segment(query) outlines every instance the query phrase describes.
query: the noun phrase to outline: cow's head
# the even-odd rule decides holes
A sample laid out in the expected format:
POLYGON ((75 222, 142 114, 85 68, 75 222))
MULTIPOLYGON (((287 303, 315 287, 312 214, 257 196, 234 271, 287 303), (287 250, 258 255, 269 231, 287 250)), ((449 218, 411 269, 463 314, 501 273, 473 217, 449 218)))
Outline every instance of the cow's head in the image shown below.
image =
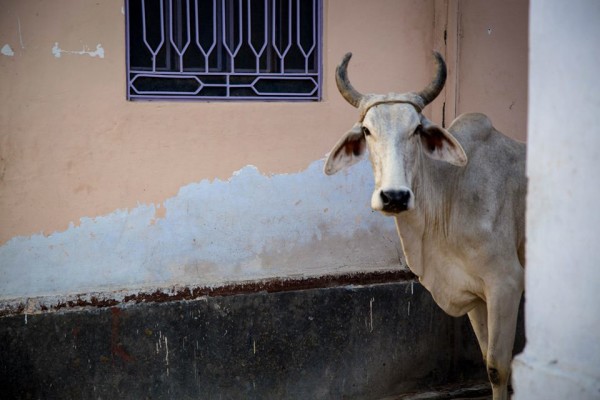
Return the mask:
POLYGON ((422 115, 421 110, 438 96, 444 85, 446 77, 446 66, 440 54, 434 51, 436 63, 436 75, 430 84, 418 93, 392 93, 385 95, 361 94, 350 84, 347 74, 347 67, 352 53, 347 53, 336 71, 336 80, 339 91, 350 104, 359 109, 360 115, 359 121, 341 139, 331 151, 325 165, 325 173, 330 175, 358 161, 364 154, 368 148, 375 179, 375 189, 371 199, 372 209, 389 214, 395 214, 415 208, 414 190, 411 185, 419 167, 422 154, 436 160, 444 161, 459 166, 464 166, 467 162, 466 154, 456 139, 445 129, 434 124, 422 115))

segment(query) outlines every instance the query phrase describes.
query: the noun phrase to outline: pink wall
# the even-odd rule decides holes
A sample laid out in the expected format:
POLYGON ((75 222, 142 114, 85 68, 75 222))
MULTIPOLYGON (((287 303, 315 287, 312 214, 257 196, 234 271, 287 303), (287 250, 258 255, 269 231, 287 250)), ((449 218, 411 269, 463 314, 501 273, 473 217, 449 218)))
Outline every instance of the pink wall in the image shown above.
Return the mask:
POLYGON ((458 3, 459 23, 458 31, 459 37, 458 53, 455 63, 458 74, 458 92, 456 108, 457 114, 476 110, 488 114, 497 129, 514 138, 524 141, 526 137, 527 111, 528 55, 528 2, 520 0, 486 2, 465 0, 458 3))
POLYGON ((449 76, 446 90, 425 112, 440 123, 445 103, 447 125, 457 112, 486 111, 501 131, 524 139, 526 86, 527 7, 520 2, 357 0, 324 0, 324 101, 311 103, 129 102, 125 100, 124 17, 121 3, 110 1, 25 0, 4 3, 0 13, 0 152, 0 293, 0 298, 114 289, 245 280, 400 268, 401 250, 392 221, 369 211, 369 195, 373 177, 366 162, 333 178, 322 175, 322 158, 357 118, 356 111, 339 96, 333 79, 335 67, 347 51, 354 52, 349 74, 356 88, 364 93, 419 90, 428 83, 433 72, 431 49, 441 50, 448 60, 449 76))
POLYGON ((0 183, 0 244, 14 236, 63 230, 83 217, 93 217, 141 203, 159 203, 172 196, 185 184, 207 178, 228 178, 235 171, 251 163, 267 174, 299 171, 323 156, 353 120, 355 111, 338 96, 333 77, 335 66, 347 50, 355 53, 351 74, 358 87, 368 91, 409 90, 426 83, 430 76, 433 2, 363 1, 325 1, 324 68, 324 101, 316 103, 245 103, 129 102, 125 100, 124 16, 119 1, 21 1, 4 4, 0 17, 0 39, 11 46, 15 56, 0 56, 0 80, 6 84, 0 94, 2 131, 0 135, 2 172, 0 183), (57 59, 52 51, 55 44, 67 51, 95 50, 99 43, 104 50, 104 58, 65 53, 57 59))

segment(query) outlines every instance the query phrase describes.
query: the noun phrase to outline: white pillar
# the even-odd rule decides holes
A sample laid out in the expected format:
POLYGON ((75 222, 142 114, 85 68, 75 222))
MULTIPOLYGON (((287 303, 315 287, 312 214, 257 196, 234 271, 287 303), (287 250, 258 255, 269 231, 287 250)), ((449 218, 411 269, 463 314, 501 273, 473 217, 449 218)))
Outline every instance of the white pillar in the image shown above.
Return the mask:
POLYGON ((529 179, 527 206, 526 327, 527 343, 524 352, 513 362, 513 383, 516 400, 600 399, 600 0, 530 0, 529 106, 527 171, 529 179))

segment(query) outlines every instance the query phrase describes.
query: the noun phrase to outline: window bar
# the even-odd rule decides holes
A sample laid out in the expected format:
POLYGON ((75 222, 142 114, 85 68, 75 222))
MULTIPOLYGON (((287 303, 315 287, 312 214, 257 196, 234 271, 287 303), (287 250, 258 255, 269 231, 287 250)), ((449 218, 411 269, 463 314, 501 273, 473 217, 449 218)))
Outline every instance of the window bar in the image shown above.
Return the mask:
MULTIPOLYGON (((165 70, 169 72, 173 72, 172 62, 171 55, 171 44, 169 40, 165 40, 165 54, 166 52, 165 65, 166 66, 165 70)), ((165 25, 165 36, 167 33, 167 28, 168 30, 172 23, 172 12, 170 7, 165 7, 164 17, 165 25)), ((163 19, 163 8, 161 4, 161 22, 163 19)))
MULTIPOLYGON (((291 0, 288 1, 288 14, 287 25, 288 35, 287 46, 283 52, 280 49, 277 45, 276 36, 277 25, 276 16, 276 0, 273 0, 273 19, 272 17, 273 33, 272 38, 273 46, 279 58, 280 68, 281 69, 279 73, 283 75, 285 67, 284 59, 291 47, 292 41, 291 35, 292 35, 291 23, 292 15, 292 9, 291 0)), ((280 32, 281 41, 283 42, 284 32, 280 32)), ((280 20, 280 26, 284 25, 283 24, 283 14, 280 20)))
MULTIPOLYGON (((238 43, 235 47, 234 28, 235 22, 235 12, 232 10, 230 10, 230 22, 228 25, 226 19, 226 15, 225 0, 223 0, 222 20, 223 22, 223 44, 225 49, 230 57, 231 63, 230 72, 233 73, 235 72, 235 58, 240 49, 243 42, 242 35, 242 21, 241 14, 238 20, 238 43), (230 38, 232 42, 230 48, 230 45, 227 40, 227 28, 229 28, 230 33, 230 38)), ((242 0, 238 0, 239 7, 241 12, 242 4, 242 0)), ((236 0, 232 0, 230 8, 232 8, 233 2, 236 0)))
POLYGON ((285 73, 285 58, 291 47, 293 43, 292 34, 293 34, 292 27, 292 11, 293 9, 292 4, 292 0, 288 0, 288 11, 287 26, 288 36, 287 41, 288 45, 285 50, 283 54, 281 69, 281 73, 285 73))
MULTIPOLYGON (((130 24, 128 19, 125 26, 126 51, 126 60, 127 72, 126 81, 127 83, 126 88, 127 100, 131 100, 131 95, 130 97, 131 89, 131 78, 130 67, 131 63, 130 50, 131 45, 130 42, 130 24)), ((128 16, 130 12, 129 7, 129 1, 126 0, 124 6, 125 15, 128 16)))
POLYGON ((318 24, 318 39, 317 64, 318 82, 321 82, 317 86, 317 98, 321 99, 322 94, 323 78, 323 30, 323 1, 318 1, 313 10, 313 14, 317 12, 317 6, 319 9, 318 15, 316 23, 318 24))
MULTIPOLYGON (((224 53, 223 48, 224 39, 221 34, 216 36, 217 45, 218 49, 216 53, 217 57, 217 71, 221 72, 225 70, 225 64, 226 62, 224 53)), ((219 16, 224 8, 224 2, 220 0, 217 4, 217 12, 219 16)), ((222 23, 221 22, 217 29, 223 31, 222 23)), ((217 22, 221 21, 222 22, 222 18, 217 16, 217 22)))
POLYGON ((248 18, 247 27, 248 43, 251 50, 255 56, 256 66, 256 73, 260 73, 260 59, 265 50, 267 46, 268 40, 268 30, 267 32, 268 20, 267 9, 268 5, 267 0, 264 0, 264 19, 263 24, 264 28, 263 37, 263 44, 259 51, 257 52, 252 42, 252 34, 251 1, 253 0, 247 0, 248 10, 248 18))
POLYGON ((183 73, 184 67, 183 56, 187 50, 191 42, 191 25, 190 4, 190 0, 186 0, 186 28, 187 40, 185 45, 183 49, 182 50, 180 57, 180 69, 183 73))
POLYGON ((305 73, 309 73, 308 63, 310 55, 312 54, 316 46, 315 40, 316 36, 316 25, 315 16, 316 12, 315 7, 316 7, 315 0, 313 0, 312 25, 312 45, 306 52, 303 47, 300 38, 301 37, 300 26, 301 21, 300 20, 300 6, 301 0, 297 0, 297 21, 296 25, 297 29, 297 44, 299 48, 305 59, 305 73))
POLYGON ((169 32, 170 42, 175 50, 179 57, 179 72, 183 72, 183 55, 187 49, 191 41, 190 38, 190 24, 189 13, 190 9, 189 0, 186 0, 187 8, 187 39, 186 43, 180 51, 179 47, 182 41, 182 34, 179 29, 177 33, 179 40, 179 44, 174 40, 173 35, 173 15, 177 14, 178 20, 178 24, 179 28, 183 24, 179 23, 181 20, 181 2, 177 1, 178 5, 176 14, 174 13, 173 6, 173 1, 169 0, 169 6, 171 15, 169 27, 169 32))
MULTIPOLYGON (((254 85, 261 80, 268 80, 273 78, 271 77, 258 77, 248 86, 253 90, 255 94, 259 95, 273 95, 275 96, 280 95, 276 98, 284 98, 279 96, 295 95, 299 95, 296 93, 283 93, 279 92, 259 91, 254 85)), ((307 78, 315 85, 314 89, 310 92, 305 95, 307 96, 311 96, 315 94, 318 90, 318 83, 312 78, 307 78)), ((297 80, 297 78, 295 77, 283 76, 285 77, 278 77, 274 79, 281 80, 297 80)))
MULTIPOLYGON (((273 49, 271 45, 272 29, 271 23, 268 21, 271 21, 272 15, 275 12, 267 6, 265 13, 265 31, 267 34, 266 39, 267 43, 266 56, 266 66, 265 73, 273 73, 273 49)), ((266 0, 265 3, 266 5, 269 0, 266 0)))
MULTIPOLYGON (((183 39, 182 12, 182 0, 175 0, 175 6, 173 9, 172 0, 169 0, 171 9, 171 14, 172 16, 170 28, 170 40, 172 45, 178 54, 178 48, 181 44, 183 39), (173 41, 173 33, 176 33, 176 37, 175 44, 173 41)), ((177 65, 181 63, 176 62, 175 68, 177 68, 177 65)))
POLYGON ((195 0, 195 21, 196 39, 196 43, 199 49, 203 55, 205 60, 205 73, 209 73, 209 59, 210 55, 216 46, 217 42, 216 38, 217 36, 217 9, 216 0, 213 0, 213 11, 212 42, 211 46, 206 50, 204 48, 201 44, 199 39, 200 25, 199 27, 198 4, 198 0, 195 0))
POLYGON ((143 39, 144 43, 152 55, 152 71, 156 73, 156 56, 162 47, 164 43, 164 29, 163 6, 163 0, 160 0, 160 10, 161 14, 160 19, 160 26, 161 40, 155 52, 152 47, 151 47, 147 40, 146 20, 145 5, 145 0, 142 0, 141 4, 142 14, 143 39))

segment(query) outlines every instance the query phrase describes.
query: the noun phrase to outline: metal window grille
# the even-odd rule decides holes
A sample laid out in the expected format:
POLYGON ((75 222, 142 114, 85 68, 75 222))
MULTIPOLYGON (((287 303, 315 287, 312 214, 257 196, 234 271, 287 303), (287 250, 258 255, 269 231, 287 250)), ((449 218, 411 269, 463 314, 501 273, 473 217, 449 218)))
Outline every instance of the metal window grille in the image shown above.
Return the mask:
POLYGON ((319 100, 321 96, 321 66, 322 0, 126 0, 127 78, 127 95, 129 100, 148 99, 246 100, 319 100))

